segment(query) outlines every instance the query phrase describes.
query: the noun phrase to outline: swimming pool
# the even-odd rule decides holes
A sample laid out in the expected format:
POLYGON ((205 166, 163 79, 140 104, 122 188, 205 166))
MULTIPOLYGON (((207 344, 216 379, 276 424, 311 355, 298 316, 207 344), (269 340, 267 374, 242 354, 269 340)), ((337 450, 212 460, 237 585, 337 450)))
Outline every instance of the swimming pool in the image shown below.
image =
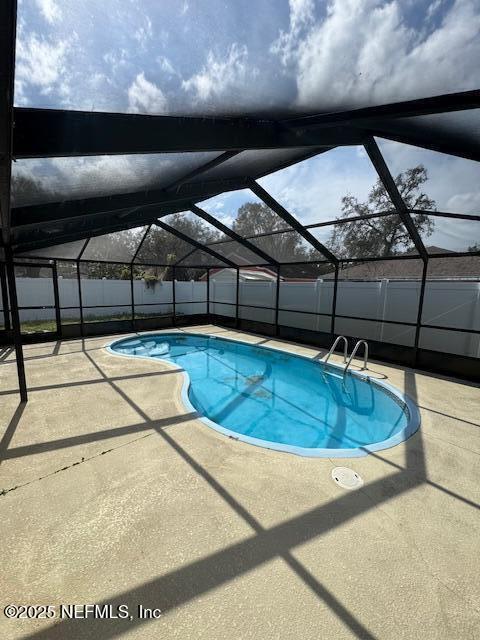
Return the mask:
POLYGON ((323 457, 355 457, 396 445, 414 433, 420 425, 419 413, 414 403, 391 386, 370 379, 364 375, 349 371, 342 381, 343 368, 265 347, 257 346, 213 336, 179 332, 135 336, 114 341, 107 348, 114 354, 131 357, 158 358, 176 365, 184 370, 183 401, 189 410, 196 411, 203 422, 228 436, 253 444, 306 456, 323 457))

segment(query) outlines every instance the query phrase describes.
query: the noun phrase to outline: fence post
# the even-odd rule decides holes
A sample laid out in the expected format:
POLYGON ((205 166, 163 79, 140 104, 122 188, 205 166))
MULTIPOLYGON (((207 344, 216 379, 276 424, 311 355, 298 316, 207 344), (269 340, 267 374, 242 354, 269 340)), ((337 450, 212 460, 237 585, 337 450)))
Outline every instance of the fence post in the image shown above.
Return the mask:
POLYGON ((239 273, 239 269, 237 266, 236 273, 236 313, 235 320, 236 328, 240 327, 239 326, 239 286, 240 280, 239 273))
POLYGON ((280 265, 277 266, 276 283, 275 308, 275 336, 279 336, 279 304, 280 282, 280 265))
POLYGON ((176 275, 176 269, 174 265, 172 268, 172 292, 173 314, 172 323, 174 327, 176 324, 176 289, 175 285, 176 275))
POLYGON ((389 280, 387 279, 382 279, 380 283, 380 294, 379 298, 380 316, 382 321, 380 327, 380 341, 383 341, 384 327, 385 326, 383 320, 385 320, 385 316, 387 299, 388 292, 389 280))
POLYGON ((335 319, 337 299, 338 280, 339 270, 339 263, 335 263, 335 274, 332 305, 331 326, 331 331, 332 337, 335 333, 335 319))
POLYGON ((134 290, 133 269, 133 264, 130 264, 130 282, 131 304, 131 315, 132 329, 135 329, 135 313, 134 294, 134 290))
POLYGON ((207 268, 207 278, 206 287, 207 307, 207 319, 208 323, 211 323, 210 318, 210 270, 211 269, 207 268))
POLYGON ((321 306, 321 294, 323 287, 324 280, 317 277, 315 284, 315 310, 316 314, 315 319, 315 327, 317 331, 319 331, 320 317, 319 315, 321 306))

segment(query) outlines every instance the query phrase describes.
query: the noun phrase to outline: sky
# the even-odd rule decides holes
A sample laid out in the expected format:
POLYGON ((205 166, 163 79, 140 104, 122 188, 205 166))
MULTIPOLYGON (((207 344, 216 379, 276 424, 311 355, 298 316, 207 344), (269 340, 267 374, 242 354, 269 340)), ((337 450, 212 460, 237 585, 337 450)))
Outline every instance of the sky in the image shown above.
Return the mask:
POLYGON ((255 4, 244 0, 81 0, 20 0, 18 10, 18 35, 15 101, 17 105, 149 113, 224 113, 279 109, 321 110, 379 103, 478 88, 480 49, 480 5, 478 0, 395 0, 384 2, 377 0, 255 0, 255 4))
MULTIPOLYGON (((258 181, 273 197, 304 224, 313 224, 331 221, 341 215, 341 198, 348 194, 357 198, 359 202, 366 202, 370 190, 377 180, 377 175, 363 148, 356 146, 337 148, 271 174, 258 181)), ((395 177, 406 169, 422 164, 427 171, 428 180, 421 188, 434 202, 438 211, 480 215, 480 164, 472 161, 377 138, 378 143, 391 172, 395 177)), ((480 222, 436 218, 433 234, 423 240, 426 244, 457 251, 465 251, 468 247, 480 242, 480 222)), ((258 201, 257 197, 247 189, 219 195, 198 205, 231 227, 239 206, 248 201, 258 201)), ((327 228, 315 234, 321 241, 327 241, 331 230, 327 228)))
MULTIPOLYGON (((209 114, 315 112, 384 103, 458 91, 480 88, 480 2, 476 0, 332 0, 328 1, 296 0, 125 0, 20 0, 18 5, 15 105, 40 107, 159 114, 209 114)), ((327 210, 338 214, 338 194, 347 191, 364 199, 375 178, 362 150, 351 148, 336 150, 264 180, 264 184, 286 201, 305 222, 324 221, 327 210), (293 188, 301 181, 301 190, 293 188)), ((429 156, 429 194, 437 200, 437 208, 466 213, 480 213, 480 176, 475 163, 436 154, 429 156)), ((72 171, 82 184, 108 171, 119 183, 130 184, 129 174, 153 173, 151 167, 140 166, 133 157, 121 157, 17 162, 14 173, 44 175, 46 180, 71 181, 72 171)), ((425 158, 410 148, 391 152, 392 172, 425 158)), ((171 165, 171 158, 156 158, 154 174, 171 165)))

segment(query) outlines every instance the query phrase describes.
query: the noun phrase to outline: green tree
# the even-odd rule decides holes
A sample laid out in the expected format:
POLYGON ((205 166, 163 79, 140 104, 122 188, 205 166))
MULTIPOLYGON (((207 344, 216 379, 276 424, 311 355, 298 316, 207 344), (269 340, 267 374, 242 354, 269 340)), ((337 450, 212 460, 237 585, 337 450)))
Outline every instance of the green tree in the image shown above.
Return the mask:
MULTIPOLYGON (((247 202, 239 208, 233 227, 236 232, 243 237, 248 238, 261 234, 270 234, 252 241, 256 245, 268 255, 280 262, 297 262, 318 259, 315 249, 307 244, 300 234, 294 231, 273 211, 265 203, 247 202), (290 233, 273 233, 282 230, 290 233)), ((259 257, 259 262, 263 261, 259 257)))
MULTIPOLYGON (((343 223, 334 226, 327 246, 339 257, 378 257, 389 256, 411 251, 414 247, 412 240, 398 215, 392 215, 343 223)), ((404 202, 409 209, 420 210, 435 210, 435 202, 421 189, 428 179, 427 171, 422 164, 396 175, 395 182, 404 202)), ((342 198, 342 214, 336 220, 393 210, 391 200, 379 178, 370 191, 365 202, 359 202, 357 198, 349 194, 342 198)), ((425 238, 432 234, 434 227, 434 221, 423 213, 410 214, 413 221, 421 236, 425 238)))
POLYGON ((46 180, 29 175, 13 172, 11 182, 11 203, 12 207, 17 206, 26 206, 39 203, 52 202, 64 199, 62 195, 57 193, 46 180))
MULTIPOLYGON (((171 277, 171 270, 167 267, 177 263, 177 278, 183 280, 198 279, 203 275, 203 271, 193 268, 189 265, 201 266, 206 265, 211 265, 214 260, 210 255, 201 251, 172 233, 154 225, 147 236, 137 256, 137 263, 153 266, 144 268, 146 273, 160 280, 171 277), (166 265, 162 268, 152 265, 166 265)), ((217 240, 221 239, 221 234, 210 227, 194 215, 180 213, 171 215, 164 219, 166 223, 189 238, 193 239, 202 244, 208 244, 217 240)))
POLYGON ((84 262, 84 272, 87 277, 92 278, 125 279, 130 279, 130 270, 129 265, 142 238, 144 233, 144 229, 135 228, 137 229, 125 230, 91 238, 88 243, 82 257, 89 260, 98 260, 98 262, 84 262), (124 262, 124 264, 114 264, 118 262, 124 262))

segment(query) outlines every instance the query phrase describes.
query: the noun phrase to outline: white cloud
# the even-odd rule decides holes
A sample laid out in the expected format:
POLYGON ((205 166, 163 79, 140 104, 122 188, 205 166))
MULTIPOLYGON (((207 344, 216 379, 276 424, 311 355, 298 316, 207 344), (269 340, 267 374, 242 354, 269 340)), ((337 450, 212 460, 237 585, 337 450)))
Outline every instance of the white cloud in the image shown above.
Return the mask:
POLYGON ((161 114, 167 112, 168 106, 167 98, 159 87, 145 78, 144 72, 140 72, 136 77, 134 81, 128 89, 129 112, 140 113, 161 114))
POLYGON ((275 198, 303 223, 307 224, 334 220, 341 212, 341 198, 348 194, 355 195, 361 202, 366 199, 369 191, 377 179, 377 174, 367 157, 356 147, 340 147, 309 159, 260 179, 259 183, 275 198))
POLYGON ((182 87, 187 91, 192 91, 196 99, 203 102, 225 95, 228 91, 244 86, 258 74, 258 70, 248 66, 248 47, 233 43, 225 59, 216 56, 211 50, 207 56, 207 62, 201 71, 182 83, 182 87))
POLYGON ((163 56, 158 56, 157 59, 157 63, 158 63, 161 70, 165 73, 169 75, 178 75, 170 61, 167 57, 163 56))
POLYGON ((282 30, 278 38, 271 46, 271 52, 278 55, 285 66, 294 59, 300 38, 304 35, 306 29, 312 25, 314 20, 314 5, 313 0, 289 0, 290 10, 290 27, 288 32, 282 30))
POLYGON ((144 50, 148 41, 152 38, 153 34, 152 23, 150 18, 147 15, 145 18, 145 22, 144 26, 139 27, 134 33, 134 37, 144 50))
MULTIPOLYGON (((36 183, 39 190, 52 194, 53 199, 62 195, 66 197, 90 197, 98 195, 128 192, 150 187, 159 183, 165 175, 170 175, 175 164, 175 158, 170 156, 160 158, 156 155, 132 155, 100 156, 19 160, 14 164, 13 171, 15 177, 23 177, 36 183)), ((15 205, 29 204, 29 193, 15 193, 15 205)))
POLYGON ((433 0, 429 6, 427 10, 427 19, 432 19, 444 3, 444 0, 433 0))
POLYGON ((110 188, 114 185, 122 185, 122 190, 129 191, 129 186, 133 187, 139 184, 139 170, 145 168, 139 158, 128 156, 97 156, 95 157, 53 158, 51 164, 56 173, 56 179, 63 184, 67 192, 73 189, 79 193, 90 192, 101 184, 101 179, 99 182, 98 176, 103 176, 109 183, 110 188))
POLYGON ((129 56, 127 49, 123 48, 117 50, 111 50, 103 55, 103 59, 110 67, 113 72, 117 72, 120 67, 123 67, 127 64, 129 56))
POLYGON ((42 94, 48 94, 55 88, 60 86, 65 68, 65 59, 71 45, 65 40, 61 40, 54 43, 33 33, 25 40, 19 32, 21 36, 17 39, 15 84, 16 104, 28 103, 27 96, 28 85, 33 85, 41 90, 42 94))
POLYGON ((437 210, 455 213, 472 214, 480 214, 480 163, 408 145, 385 140, 379 140, 379 146, 391 171, 395 175, 408 168, 421 164, 428 170, 428 180, 423 188, 428 195, 436 201, 437 210))
MULTIPOLYGON (((357 197, 360 202, 364 202, 377 177, 368 159, 354 149, 341 147, 297 164, 260 179, 259 183, 304 224, 333 221, 340 213, 341 197, 349 193, 357 197)), ((379 140, 379 145, 393 175, 422 163, 428 171, 428 181, 421 189, 435 200, 437 210, 455 213, 480 214, 480 165, 475 162, 389 141, 379 140)), ((439 218, 434 219, 435 224, 433 234, 425 239, 426 245, 461 251, 480 241, 480 223, 467 220, 439 218)), ((322 241, 327 241, 331 233, 331 227, 322 227, 312 232, 322 241)))
POLYGON ((452 195, 446 202, 446 207, 447 211, 458 213, 464 213, 480 215, 480 189, 476 191, 466 191, 462 193, 452 195))
POLYGON ((39 9, 46 20, 51 24, 55 23, 61 16, 61 11, 55 0, 36 0, 36 3, 39 9))
POLYGON ((437 29, 426 34, 408 27, 402 15, 402 2, 394 0, 386 4, 376 0, 333 0, 328 4, 326 17, 320 21, 313 22, 309 2, 292 1, 290 8, 290 30, 286 33, 282 32, 272 48, 283 64, 293 66, 297 85, 297 104, 304 107, 339 108, 364 104, 372 104, 437 94, 458 90, 477 88, 480 83, 480 12, 477 0, 456 0, 437 29))

